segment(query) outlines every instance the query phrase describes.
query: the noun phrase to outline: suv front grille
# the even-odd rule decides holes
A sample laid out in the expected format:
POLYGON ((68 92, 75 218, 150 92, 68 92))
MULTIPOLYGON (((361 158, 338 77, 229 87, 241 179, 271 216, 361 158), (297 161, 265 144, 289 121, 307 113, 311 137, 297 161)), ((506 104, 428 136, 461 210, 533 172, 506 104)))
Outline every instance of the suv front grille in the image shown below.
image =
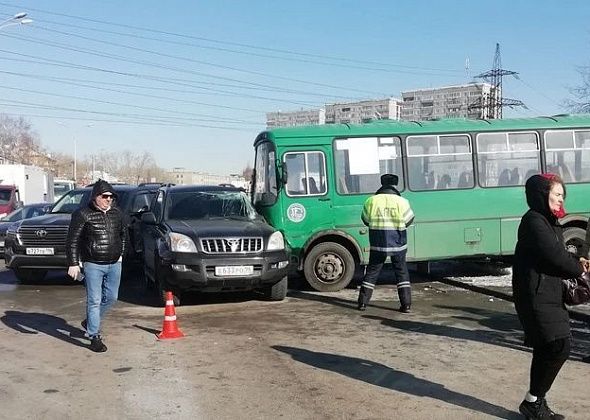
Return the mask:
POLYGON ((201 245, 203 252, 212 254, 215 253, 254 253, 262 251, 262 247, 263 241, 261 237, 255 237, 251 238, 213 238, 201 239, 201 245))
POLYGON ((66 239, 69 227, 67 226, 21 226, 18 230, 18 234, 23 245, 29 247, 48 247, 46 246, 56 247, 65 246, 66 239))

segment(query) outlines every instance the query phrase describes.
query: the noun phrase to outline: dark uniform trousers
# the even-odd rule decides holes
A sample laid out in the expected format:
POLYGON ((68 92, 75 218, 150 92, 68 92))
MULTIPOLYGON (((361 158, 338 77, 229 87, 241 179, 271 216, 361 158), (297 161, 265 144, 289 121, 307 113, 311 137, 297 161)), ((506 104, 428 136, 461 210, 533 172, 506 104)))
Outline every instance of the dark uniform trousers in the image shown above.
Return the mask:
MULTIPOLYGON (((380 273, 388 255, 386 253, 375 251, 371 251, 368 263, 363 281, 361 285, 358 301, 359 305, 361 304, 368 305, 380 273)), ((411 307, 411 289, 410 278, 406 262, 406 251, 401 251, 390 255, 391 261, 396 282, 399 299, 402 307, 411 307)))

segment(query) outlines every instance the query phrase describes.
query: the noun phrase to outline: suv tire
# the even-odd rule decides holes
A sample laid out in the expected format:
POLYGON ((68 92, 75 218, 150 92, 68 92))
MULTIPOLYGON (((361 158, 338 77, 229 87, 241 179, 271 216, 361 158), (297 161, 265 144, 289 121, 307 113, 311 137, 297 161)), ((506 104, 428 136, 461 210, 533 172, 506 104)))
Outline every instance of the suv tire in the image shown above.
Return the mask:
POLYGON ((42 281, 45 277, 47 273, 47 270, 29 269, 14 269, 14 273, 16 277, 22 284, 37 283, 42 281))
POLYGON ((273 285, 265 289, 264 292, 265 298, 271 301, 280 301, 284 300, 287 294, 288 286, 288 277, 286 276, 273 285))

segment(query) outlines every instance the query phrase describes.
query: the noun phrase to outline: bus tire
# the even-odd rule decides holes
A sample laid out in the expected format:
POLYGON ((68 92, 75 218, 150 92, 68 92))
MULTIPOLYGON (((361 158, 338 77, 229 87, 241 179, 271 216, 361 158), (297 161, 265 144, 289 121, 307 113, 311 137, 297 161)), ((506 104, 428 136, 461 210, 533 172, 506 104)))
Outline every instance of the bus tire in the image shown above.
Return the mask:
POLYGON ((305 258, 304 265, 304 274, 307 281, 311 287, 320 292, 332 292, 342 290, 350 283, 353 278, 355 270, 355 262, 350 252, 343 246, 334 242, 325 242, 314 246, 305 258))
POLYGON ((563 236, 565 245, 568 252, 572 253, 578 256, 582 256, 581 251, 583 247, 585 240, 586 236, 586 232, 584 229, 577 227, 568 227, 563 230, 563 236))

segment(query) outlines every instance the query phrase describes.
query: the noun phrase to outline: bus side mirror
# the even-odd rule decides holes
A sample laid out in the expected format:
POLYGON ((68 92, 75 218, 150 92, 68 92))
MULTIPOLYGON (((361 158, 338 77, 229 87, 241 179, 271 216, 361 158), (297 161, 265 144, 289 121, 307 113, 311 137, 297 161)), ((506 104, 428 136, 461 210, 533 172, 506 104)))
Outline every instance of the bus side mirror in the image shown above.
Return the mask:
POLYGON ((280 170, 280 182, 285 185, 286 185, 288 180, 288 176, 287 163, 285 162, 278 162, 278 166, 280 170))

